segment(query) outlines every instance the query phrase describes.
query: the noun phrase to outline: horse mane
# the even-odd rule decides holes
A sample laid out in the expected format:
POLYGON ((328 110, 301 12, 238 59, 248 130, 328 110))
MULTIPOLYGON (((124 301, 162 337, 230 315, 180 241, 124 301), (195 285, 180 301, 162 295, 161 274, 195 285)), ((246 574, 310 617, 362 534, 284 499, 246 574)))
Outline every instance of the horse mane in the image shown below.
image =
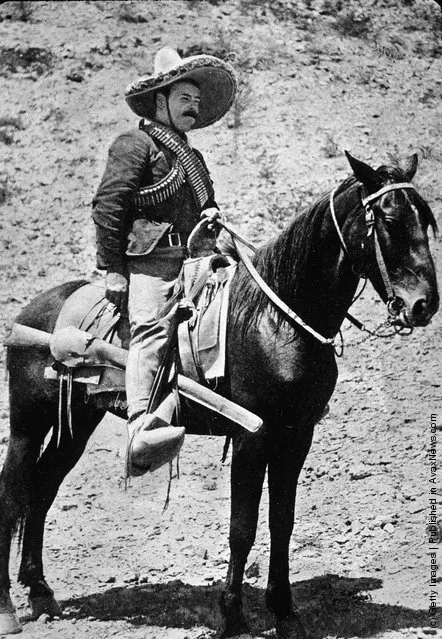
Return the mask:
MULTIPOLYGON (((306 288, 307 271, 304 267, 307 263, 314 266, 321 256, 323 248, 320 238, 320 234, 326 212, 329 207, 329 192, 321 196, 318 201, 292 218, 278 236, 274 237, 262 246, 253 260, 254 265, 261 276, 282 300, 288 304, 296 302, 306 288)), ((247 269, 239 269, 236 279, 236 295, 232 295, 231 308, 233 322, 241 331, 246 331, 250 325, 257 322, 268 305, 268 297, 256 284, 250 276, 247 269)), ((380 185, 390 182, 408 182, 409 178, 398 162, 392 158, 392 165, 381 165, 376 171, 380 185)), ((436 236, 438 231, 436 219, 429 205, 417 191, 412 190, 407 192, 411 202, 419 211, 436 236)), ((339 185, 335 193, 336 196, 350 191, 360 183, 354 176, 350 176, 339 185)), ((277 326, 281 324, 283 315, 278 313, 277 326)))
POLYGON ((426 222, 432 229, 434 236, 438 236, 438 225, 435 217, 433 212, 428 204, 424 199, 418 192, 414 191, 410 191, 408 194, 412 202, 422 214, 426 222))
MULTIPOLYGON (((321 257, 321 244, 319 240, 325 214, 329 206, 329 193, 325 193, 316 202, 293 217, 279 234, 264 244, 253 259, 254 265, 261 276, 282 300, 288 303, 294 299, 305 289, 307 273, 305 267, 306 263, 313 264, 321 257)), ((238 294, 232 301, 232 311, 235 323, 245 330, 252 323, 257 321, 268 304, 268 297, 255 283, 245 269, 241 269, 238 273, 236 280, 238 294)), ((341 182, 336 191, 336 196, 345 192, 360 183, 352 176, 341 182)))

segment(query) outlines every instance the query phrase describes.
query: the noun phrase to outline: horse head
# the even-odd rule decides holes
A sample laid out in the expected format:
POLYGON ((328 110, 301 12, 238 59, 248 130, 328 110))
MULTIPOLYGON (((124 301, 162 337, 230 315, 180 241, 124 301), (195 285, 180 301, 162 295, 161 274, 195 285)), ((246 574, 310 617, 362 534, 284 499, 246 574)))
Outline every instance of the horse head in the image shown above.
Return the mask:
POLYGON ((435 270, 429 247, 428 232, 429 226, 436 235, 437 224, 429 205, 417 192, 411 182, 416 172, 418 161, 417 155, 410 156, 404 168, 398 164, 384 165, 375 169, 345 152, 355 177, 362 185, 362 202, 366 216, 358 216, 351 230, 348 248, 354 269, 364 273, 370 280, 381 298, 387 303, 391 323, 405 327, 426 326, 438 309, 439 299, 435 270))

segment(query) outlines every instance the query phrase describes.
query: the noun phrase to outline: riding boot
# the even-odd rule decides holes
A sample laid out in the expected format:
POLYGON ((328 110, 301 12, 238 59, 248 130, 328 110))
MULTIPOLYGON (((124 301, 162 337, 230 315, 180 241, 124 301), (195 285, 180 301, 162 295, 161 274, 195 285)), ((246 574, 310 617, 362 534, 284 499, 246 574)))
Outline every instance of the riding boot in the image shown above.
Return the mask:
POLYGON ((170 422, 177 407, 175 393, 170 392, 154 412, 143 415, 141 419, 129 426, 129 444, 128 475, 139 476, 149 471, 153 472, 173 459, 179 452, 184 442, 185 428, 180 426, 171 426, 170 422))
POLYGON ((184 441, 184 428, 171 426, 171 421, 176 408, 176 398, 174 394, 169 395, 161 404, 159 400, 164 394, 163 386, 167 385, 168 380, 166 359, 172 339, 176 339, 177 326, 182 317, 182 310, 177 302, 165 316, 144 326, 138 327, 133 336, 129 351, 126 373, 126 382, 129 408, 136 406, 138 410, 129 410, 128 431, 129 438, 128 465, 128 474, 135 476, 154 471, 177 455, 184 441), (164 365, 165 379, 157 386, 156 374, 161 375, 164 365), (153 390, 156 397, 149 399, 153 390), (153 411, 148 413, 148 406, 153 411))

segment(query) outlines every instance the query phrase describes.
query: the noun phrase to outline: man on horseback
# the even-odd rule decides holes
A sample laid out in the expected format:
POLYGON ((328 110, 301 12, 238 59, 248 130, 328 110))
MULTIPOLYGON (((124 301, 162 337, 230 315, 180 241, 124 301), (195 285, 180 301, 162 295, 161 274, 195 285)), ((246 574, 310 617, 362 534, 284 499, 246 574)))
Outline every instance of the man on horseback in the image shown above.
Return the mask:
POLYGON ((205 54, 182 59, 174 49, 165 46, 155 57, 154 74, 140 78, 126 89, 125 96, 129 107, 142 119, 138 128, 122 134, 111 145, 105 171, 93 202, 93 217, 96 227, 98 268, 106 270, 106 297, 124 312, 128 308, 131 336, 126 372, 129 432, 147 431, 152 425, 152 416, 148 414, 153 383, 176 327, 178 304, 168 313, 163 312, 165 304, 171 297, 185 258, 187 238, 200 220, 205 218, 212 227, 219 215, 211 181, 202 155, 188 144, 186 134, 189 130, 208 126, 222 117, 229 109, 234 99, 236 84, 232 68, 220 59, 205 54))

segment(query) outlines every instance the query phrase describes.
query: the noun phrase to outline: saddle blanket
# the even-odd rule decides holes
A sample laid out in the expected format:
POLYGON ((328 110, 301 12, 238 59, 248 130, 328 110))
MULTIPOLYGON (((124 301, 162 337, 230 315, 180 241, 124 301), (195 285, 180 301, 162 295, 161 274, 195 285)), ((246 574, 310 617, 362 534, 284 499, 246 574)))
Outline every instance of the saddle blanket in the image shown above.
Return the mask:
MULTIPOLYGON (((178 332, 179 354, 184 375, 200 382, 204 379, 208 381, 225 376, 227 317, 230 284, 236 269, 236 263, 220 262, 220 256, 211 256, 186 260, 184 266, 184 294, 193 304, 195 309, 190 320, 180 323, 178 332)), ((71 326, 78 328, 117 346, 128 349, 130 340, 130 330, 128 317, 120 313, 118 309, 105 298, 103 284, 91 283, 81 287, 66 300, 59 315, 53 332, 71 326)), ((73 370, 73 381, 85 383, 89 394, 125 392, 125 375, 123 370, 110 366, 79 366, 73 370)))

